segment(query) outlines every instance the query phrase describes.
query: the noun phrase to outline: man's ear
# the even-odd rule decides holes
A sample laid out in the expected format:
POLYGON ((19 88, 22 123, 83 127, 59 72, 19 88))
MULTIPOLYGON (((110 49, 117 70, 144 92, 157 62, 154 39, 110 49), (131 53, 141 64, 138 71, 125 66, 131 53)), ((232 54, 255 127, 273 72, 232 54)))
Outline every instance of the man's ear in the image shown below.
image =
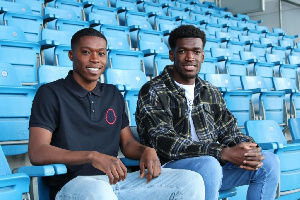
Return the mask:
POLYGON ((73 53, 71 49, 68 53, 69 58, 72 62, 73 60, 73 53))
POLYGON ((173 63, 174 61, 174 53, 171 49, 169 52, 169 58, 173 63))

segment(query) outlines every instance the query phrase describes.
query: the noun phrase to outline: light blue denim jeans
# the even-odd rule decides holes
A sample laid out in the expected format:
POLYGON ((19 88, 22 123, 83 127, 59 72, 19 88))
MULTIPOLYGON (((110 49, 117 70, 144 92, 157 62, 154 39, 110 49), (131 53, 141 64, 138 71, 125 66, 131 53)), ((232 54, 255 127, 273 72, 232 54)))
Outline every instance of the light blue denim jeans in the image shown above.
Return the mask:
POLYGON ((189 170, 166 169, 162 169, 160 176, 151 180, 149 183, 146 183, 146 178, 139 179, 140 171, 128 173, 126 179, 114 185, 109 185, 108 177, 104 175, 94 176, 79 176, 73 179, 63 186, 63 188, 56 194, 56 200, 133 200, 204 200, 205 194, 204 183, 202 178, 199 174, 189 170))
POLYGON ((265 159, 261 168, 256 171, 250 171, 242 169, 228 161, 223 167, 219 163, 214 157, 210 156, 203 156, 184 159, 167 163, 164 167, 166 168, 183 169, 188 169, 199 173, 203 177, 205 185, 205 200, 217 200, 218 198, 219 190, 224 190, 243 185, 249 185, 247 196, 247 200, 274 200, 276 194, 276 190, 279 182, 280 172, 280 162, 278 157, 274 154, 270 152, 263 152, 265 159))

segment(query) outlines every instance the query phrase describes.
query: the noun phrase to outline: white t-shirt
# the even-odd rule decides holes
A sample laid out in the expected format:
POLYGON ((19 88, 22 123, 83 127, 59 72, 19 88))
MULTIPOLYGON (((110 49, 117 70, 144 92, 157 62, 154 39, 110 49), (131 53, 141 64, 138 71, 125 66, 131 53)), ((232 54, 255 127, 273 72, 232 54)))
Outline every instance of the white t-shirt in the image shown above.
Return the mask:
POLYGON ((199 142, 199 140, 196 134, 195 128, 193 122, 191 115, 193 103, 194 97, 194 92, 195 84, 191 85, 184 85, 179 83, 175 81, 174 81, 177 85, 185 89, 185 93, 187 101, 188 106, 189 118, 191 130, 192 139, 199 142))

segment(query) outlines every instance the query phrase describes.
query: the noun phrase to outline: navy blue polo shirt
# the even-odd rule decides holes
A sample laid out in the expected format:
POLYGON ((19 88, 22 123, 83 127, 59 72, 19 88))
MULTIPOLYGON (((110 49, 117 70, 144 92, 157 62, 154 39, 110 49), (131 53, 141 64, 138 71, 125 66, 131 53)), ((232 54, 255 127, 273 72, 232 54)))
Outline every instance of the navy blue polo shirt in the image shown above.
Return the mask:
MULTIPOLYGON (((93 91, 89 92, 76 82, 72 75, 71 70, 65 79, 61 79, 54 82, 42 85, 37 92, 33 102, 29 126, 32 127, 42 127, 52 132, 52 136, 51 145, 65 149, 76 151, 96 151, 116 157, 118 154, 120 138, 120 130, 129 125, 128 117, 125 112, 125 106, 123 96, 115 86, 98 82, 96 87, 93 91)), ((48 178, 48 183, 58 190, 67 182, 78 175, 99 175, 105 173, 95 168, 89 163, 86 164, 67 166, 68 171, 67 174, 48 178)))

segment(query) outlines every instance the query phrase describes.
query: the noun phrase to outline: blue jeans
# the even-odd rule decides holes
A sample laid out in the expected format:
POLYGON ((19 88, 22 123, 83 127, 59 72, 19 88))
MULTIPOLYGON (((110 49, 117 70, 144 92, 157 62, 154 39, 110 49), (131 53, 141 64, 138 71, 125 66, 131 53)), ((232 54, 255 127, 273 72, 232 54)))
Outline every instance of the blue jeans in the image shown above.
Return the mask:
POLYGON ((247 196, 247 200, 274 200, 276 194, 276 190, 279 182, 280 172, 280 163, 279 159, 275 154, 268 152, 263 152, 265 159, 261 168, 256 171, 250 171, 240 168, 232 163, 228 162, 223 166, 220 165, 218 161, 214 157, 210 156, 204 156, 189 158, 184 159, 170 162, 165 165, 164 168, 184 169, 188 169, 199 173, 203 177, 205 185, 205 200, 217 200, 218 198, 219 190, 224 190, 233 188, 238 186, 245 185, 249 185, 247 196))
POLYGON ((134 200, 188 200, 204 200, 205 192, 203 179, 199 174, 192 171, 186 170, 166 169, 162 169, 160 176, 151 180, 149 183, 146 183, 146 178, 139 179, 140 171, 128 173, 126 179, 114 185, 109 185, 108 177, 104 175, 94 176, 79 176, 73 179, 63 186, 63 188, 56 194, 56 200, 134 200))

